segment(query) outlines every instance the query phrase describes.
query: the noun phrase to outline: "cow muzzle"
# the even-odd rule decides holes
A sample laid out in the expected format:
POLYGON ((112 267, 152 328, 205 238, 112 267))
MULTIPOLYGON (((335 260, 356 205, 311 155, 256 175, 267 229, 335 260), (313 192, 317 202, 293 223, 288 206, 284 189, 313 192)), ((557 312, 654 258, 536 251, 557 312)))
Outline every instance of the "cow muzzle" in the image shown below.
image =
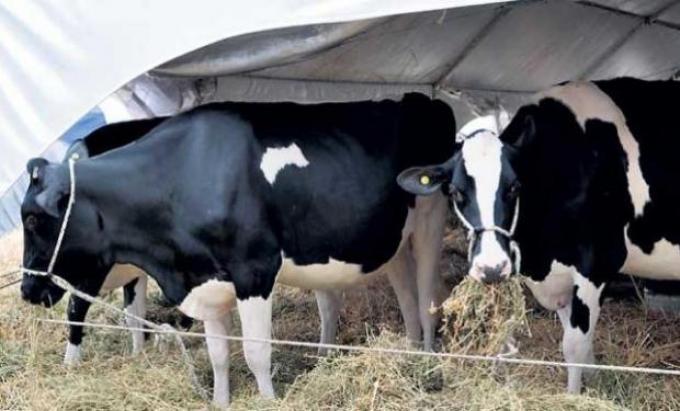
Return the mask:
POLYGON ((468 274, 477 280, 487 284, 491 284, 500 282, 508 278, 513 274, 512 265, 509 259, 508 259, 496 264, 488 264, 477 262, 473 263, 468 274))
POLYGON ((49 308, 58 303, 64 295, 65 291, 59 287, 46 277, 39 277, 25 273, 21 285, 21 294, 23 300, 35 305, 42 305, 49 308))
POLYGON ((504 244, 508 247, 504 247, 499 241, 494 230, 486 230, 473 237, 470 241, 479 241, 479 244, 472 243, 470 249, 470 254, 475 247, 473 245, 478 245, 479 253, 471 258, 469 274, 474 279, 487 284, 497 283, 510 277, 515 272, 516 261, 512 258, 517 255, 512 250, 510 237, 504 244))

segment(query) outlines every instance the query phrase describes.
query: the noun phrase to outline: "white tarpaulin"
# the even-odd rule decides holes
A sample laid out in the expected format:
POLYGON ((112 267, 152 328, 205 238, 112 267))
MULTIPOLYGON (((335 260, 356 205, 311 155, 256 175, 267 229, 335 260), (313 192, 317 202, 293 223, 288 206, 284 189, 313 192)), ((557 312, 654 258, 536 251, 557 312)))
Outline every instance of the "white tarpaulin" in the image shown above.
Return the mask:
MULTIPOLYGON (((510 2, 467 0, 252 0, 247 2, 159 0, 141 2, 137 0, 97 1, 2 0, 0 10, 0 193, 6 192, 22 171, 27 159, 40 154, 80 117, 111 93, 126 85, 116 96, 139 103, 142 112, 130 114, 135 117, 165 114, 211 100, 269 101, 290 100, 302 102, 345 101, 393 97, 414 89, 443 97, 456 104, 484 105, 497 100, 512 109, 529 93, 565 80, 605 78, 626 75, 652 79, 672 77, 680 67, 680 2, 673 0, 518 1, 510 2), (138 77, 149 70, 154 77, 138 77)), ((0 206, 0 232, 16 219, 16 209, 0 206)), ((21 190, 11 190, 14 205, 21 190)))

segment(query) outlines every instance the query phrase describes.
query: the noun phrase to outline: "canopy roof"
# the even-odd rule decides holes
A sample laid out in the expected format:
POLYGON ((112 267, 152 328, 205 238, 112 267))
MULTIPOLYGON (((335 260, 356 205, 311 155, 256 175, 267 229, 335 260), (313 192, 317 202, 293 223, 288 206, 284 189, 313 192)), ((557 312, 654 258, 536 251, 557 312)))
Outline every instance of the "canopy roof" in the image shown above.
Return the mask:
MULTIPOLYGON (((10 0, 0 3, 0 122, 0 193, 6 192, 0 217, 0 230, 18 222, 16 204, 22 190, 8 190, 30 157, 39 155, 82 116, 106 97, 150 69, 151 74, 178 88, 176 110, 210 100, 235 100, 256 101, 289 100, 305 102, 392 98, 406 91, 417 90, 446 97, 449 101, 480 106, 496 100, 512 110, 527 94, 566 80, 607 78, 626 75, 650 79, 672 77, 680 66, 680 1, 667 0, 522 1, 472 0, 323 0, 252 0, 245 2, 205 0, 197 4, 178 0, 139 2, 135 0, 101 1, 94 8, 88 0, 70 0, 68 7, 45 0, 10 0), (188 89, 194 97, 189 105, 184 100, 188 89)), ((152 101, 155 93, 143 93, 133 98, 152 101)))

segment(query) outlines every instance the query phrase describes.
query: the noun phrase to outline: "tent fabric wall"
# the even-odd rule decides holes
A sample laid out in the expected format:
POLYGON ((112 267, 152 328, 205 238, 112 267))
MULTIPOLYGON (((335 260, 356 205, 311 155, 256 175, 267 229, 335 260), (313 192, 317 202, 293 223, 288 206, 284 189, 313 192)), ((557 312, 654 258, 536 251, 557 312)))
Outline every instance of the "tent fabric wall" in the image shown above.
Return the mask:
POLYGON ((294 26, 359 20, 398 14, 484 3, 491 0, 422 0, 415 2, 392 0, 325 0, 251 0, 247 2, 203 1, 198 4, 181 0, 148 1, 126 0, 107 0, 98 2, 95 7, 87 0, 70 0, 67 4, 45 0, 7 0, 0 3, 0 54, 3 60, 0 66, 0 135, 4 144, 0 156, 0 192, 5 191, 29 158, 40 153, 80 117, 110 94, 134 78, 163 63, 216 41, 244 34, 294 26))
MULTIPOLYGON (((40 154, 89 109, 102 102, 111 92, 126 107, 117 118, 172 114, 203 102, 219 100, 313 102, 397 98, 406 91, 418 91, 443 98, 454 106, 460 125, 473 114, 502 105, 511 112, 535 91, 566 80, 595 79, 627 75, 649 79, 674 77, 680 67, 680 2, 669 0, 634 2, 627 0, 522 0, 507 2, 488 0, 372 0, 253 0, 241 3, 206 0, 197 5, 179 0, 139 2, 134 0, 102 1, 95 7, 85 0, 69 0, 68 7, 45 0, 8 0, 0 3, 0 114, 0 189, 16 202, 20 194, 7 189, 22 172, 27 159, 40 154), (291 50, 289 56, 276 50, 291 50)), ((5 221, 17 221, 16 212, 3 207, 6 198, 0 198, 0 231, 5 221)))

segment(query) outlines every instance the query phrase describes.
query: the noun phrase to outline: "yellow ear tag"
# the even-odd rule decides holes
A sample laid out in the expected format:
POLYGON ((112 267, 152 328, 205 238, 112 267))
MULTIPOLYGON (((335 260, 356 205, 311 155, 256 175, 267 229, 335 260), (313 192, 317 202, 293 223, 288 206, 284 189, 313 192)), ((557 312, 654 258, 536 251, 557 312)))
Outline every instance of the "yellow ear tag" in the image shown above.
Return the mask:
POLYGON ((420 181, 421 185, 429 185, 430 183, 430 177, 427 175, 423 175, 420 177, 420 181))

